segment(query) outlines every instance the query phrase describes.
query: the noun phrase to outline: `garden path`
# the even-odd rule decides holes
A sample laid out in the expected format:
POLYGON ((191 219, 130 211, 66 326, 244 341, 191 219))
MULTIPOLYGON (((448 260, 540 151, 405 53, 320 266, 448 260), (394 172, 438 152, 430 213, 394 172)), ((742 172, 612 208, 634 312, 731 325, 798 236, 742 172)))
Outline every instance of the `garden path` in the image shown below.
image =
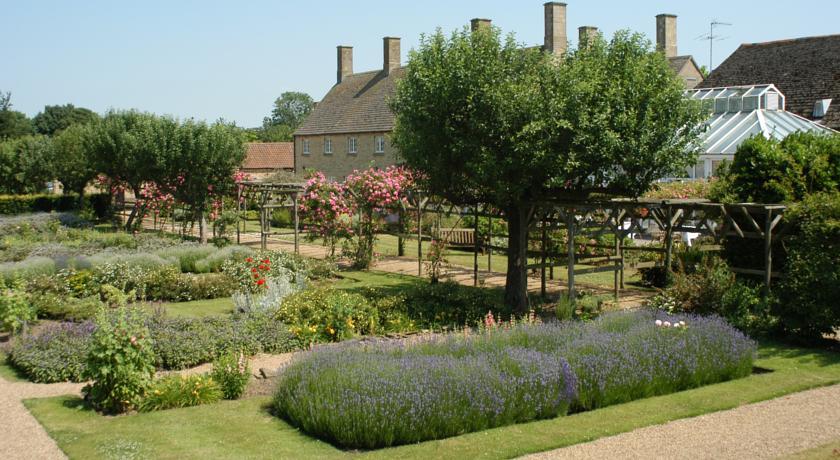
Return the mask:
POLYGON ((622 458, 627 459, 734 459, 749 458, 754 459, 775 458, 823 445, 840 439, 840 423, 836 420, 840 409, 840 384, 794 394, 733 409, 648 427, 586 443, 524 457, 529 460, 622 458))
POLYGON ((0 458, 7 459, 62 459, 66 458, 55 442, 23 405, 22 400, 26 399, 48 397, 69 394, 80 394, 83 384, 68 383, 46 384, 37 384, 26 382, 9 382, 0 377, 0 458))

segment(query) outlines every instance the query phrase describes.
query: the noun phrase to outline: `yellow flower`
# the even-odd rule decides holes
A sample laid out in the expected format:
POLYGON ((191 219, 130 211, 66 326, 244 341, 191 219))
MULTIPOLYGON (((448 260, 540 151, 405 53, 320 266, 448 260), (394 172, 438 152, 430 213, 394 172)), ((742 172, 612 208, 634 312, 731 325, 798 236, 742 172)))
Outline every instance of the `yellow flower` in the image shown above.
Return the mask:
POLYGON ((330 335, 334 335, 335 334, 335 330, 331 327, 327 327, 327 330, 330 335))
POLYGON ((354 323, 352 319, 353 318, 348 318, 347 321, 347 325, 351 328, 355 327, 354 326, 354 323))
POLYGON ((317 326, 313 325, 311 326, 309 326, 309 331, 313 333, 317 331, 317 326))

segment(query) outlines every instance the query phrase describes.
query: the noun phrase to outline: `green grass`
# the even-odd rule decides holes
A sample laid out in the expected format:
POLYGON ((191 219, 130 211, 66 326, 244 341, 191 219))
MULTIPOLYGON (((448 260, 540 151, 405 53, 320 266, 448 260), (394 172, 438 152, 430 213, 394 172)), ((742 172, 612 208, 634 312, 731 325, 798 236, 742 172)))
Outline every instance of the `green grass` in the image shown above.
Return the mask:
POLYGON ((25 404, 70 458, 108 457, 203 458, 331 458, 354 457, 389 458, 506 458, 558 448, 673 420, 731 408, 821 386, 840 383, 840 354, 771 344, 761 346, 756 365, 773 371, 738 380, 558 418, 499 428, 442 440, 367 452, 348 452, 307 436, 267 412, 269 398, 263 397, 199 407, 120 417, 103 417, 83 407, 79 398, 68 397, 28 400, 25 404))
POLYGON ((840 459, 840 440, 838 440, 815 448, 809 449, 790 455, 781 458, 787 460, 804 460, 831 459, 835 460, 840 459))
POLYGON ((5 353, 0 352, 0 378, 8 382, 24 382, 28 381, 23 373, 14 367, 7 361, 7 357, 5 353))
POLYGON ((164 308, 167 315, 174 317, 187 317, 194 318, 212 316, 220 316, 232 313, 234 308, 234 304, 231 297, 225 297, 223 298, 185 302, 165 303, 159 305, 155 305, 149 308, 156 308, 160 307, 164 308))

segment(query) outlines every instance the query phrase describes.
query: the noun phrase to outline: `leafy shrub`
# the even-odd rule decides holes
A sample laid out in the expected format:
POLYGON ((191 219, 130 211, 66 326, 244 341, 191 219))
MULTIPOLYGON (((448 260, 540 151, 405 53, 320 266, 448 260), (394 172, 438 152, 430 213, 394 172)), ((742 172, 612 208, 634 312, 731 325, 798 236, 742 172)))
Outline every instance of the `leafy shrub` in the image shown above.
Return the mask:
POLYGON ((837 190, 840 185, 840 135, 831 136, 809 133, 795 133, 781 141, 755 136, 740 145, 730 166, 722 172, 720 181, 713 189, 711 198, 717 201, 734 202, 783 203, 800 201, 808 194, 817 192, 837 190))
POLYGON ((31 380, 38 383, 51 383, 67 381, 78 382, 84 381, 83 377, 90 344, 90 339, 95 327, 92 321, 81 323, 64 323, 48 325, 36 334, 28 334, 18 337, 14 342, 10 350, 9 359, 12 364, 19 369, 31 380))
POLYGON ((649 306, 667 311, 671 313, 678 312, 701 314, 716 314, 724 318, 740 330, 756 333, 768 331, 773 323, 769 315, 769 303, 762 297, 760 289, 738 280, 725 261, 717 257, 707 257, 702 262, 683 272, 678 271, 674 274, 672 284, 662 294, 651 301, 649 306))
POLYGON ((819 338, 823 334, 833 334, 840 325, 840 254, 840 192, 813 194, 790 209, 785 218, 796 223, 798 229, 790 236, 788 259, 784 281, 777 291, 780 298, 774 311, 780 318, 780 323, 788 333, 805 338, 819 338))
POLYGON ((346 447, 371 448, 418 442, 515 423, 565 414, 574 398, 574 378, 566 361, 562 358, 522 348, 503 348, 495 352, 427 355, 416 353, 403 354, 399 346, 381 345, 362 352, 360 348, 344 347, 325 349, 297 361, 285 369, 281 376, 274 402, 277 412, 303 430, 346 447))
POLYGON ((569 406, 579 409, 591 409, 746 376, 751 372, 756 346, 754 342, 719 318, 640 311, 605 314, 594 321, 528 325, 489 329, 481 333, 440 335, 411 341, 336 345, 301 355, 282 371, 273 403, 277 413, 305 431, 346 447, 371 448, 416 442, 563 414, 569 406))
MULTIPOLYGON (((178 267, 180 272, 185 273, 204 273, 198 270, 197 265, 207 257, 215 253, 218 249, 212 246, 202 245, 183 244, 177 247, 168 248, 164 251, 160 251, 159 255, 173 262, 178 267)), ((207 269, 206 265, 201 267, 207 269)))
POLYGON ((222 392, 217 382, 211 377, 199 374, 190 376, 178 375, 172 375, 161 378, 153 382, 147 390, 138 408, 143 412, 147 412, 177 408, 189 407, 218 402, 222 397, 222 392))
POLYGON ((40 275, 53 275, 56 271, 56 264, 52 259, 45 257, 31 257, 19 262, 4 263, 0 263, 0 279, 8 283, 17 279, 28 279, 40 275))
POLYGON ((486 313, 491 310, 509 316, 511 312, 508 308, 504 307, 499 293, 494 291, 463 286, 454 282, 446 282, 434 284, 420 284, 413 286, 405 292, 405 310, 409 316, 423 326, 430 327, 475 325, 479 324, 486 313))
POLYGON ((30 294, 30 300, 32 305, 36 310, 39 317, 56 320, 77 321, 81 321, 93 318, 98 310, 104 305, 98 296, 92 296, 83 298, 69 297, 63 297, 52 293, 48 293, 30 294))
POLYGON ((223 353, 230 351, 242 351, 249 355, 253 355, 259 352, 276 353, 287 352, 297 348, 298 343, 288 327, 275 317, 266 314, 237 315, 231 318, 170 318, 159 315, 149 318, 147 322, 150 331, 157 366, 164 369, 184 369, 212 361, 223 353))
POLYGON ((31 304, 28 297, 25 292, 21 283, 17 283, 8 288, 0 281, 0 330, 9 332, 15 334, 26 327, 26 325, 36 319, 36 310, 31 304))
POLYGON ((357 334, 374 334, 380 331, 380 319, 377 311, 363 295, 328 289, 319 288, 302 291, 285 298, 276 314, 280 320, 292 326, 292 330, 303 343, 324 342, 333 342, 347 339, 357 334))
MULTIPOLYGON (((0 195, 0 215, 5 214, 9 215, 39 212, 64 212, 74 210, 79 210, 79 200, 77 195, 71 194, 58 195, 48 194, 38 194, 34 195, 0 195)), ((107 217, 111 211, 110 195, 106 194, 86 195, 82 208, 91 209, 96 217, 101 219, 107 217)))
POLYGON ((103 309, 96 315, 96 329, 92 336, 84 377, 92 382, 83 389, 86 399, 97 409, 107 413, 123 413, 137 408, 153 378, 155 357, 149 335, 149 331, 145 324, 145 315, 140 309, 124 307, 109 310, 103 309))
POLYGON ((215 382, 217 382, 225 399, 233 400, 241 397, 245 390, 250 377, 250 370, 247 358, 245 354, 241 352, 229 352, 222 355, 213 362, 213 369, 211 375, 215 382))

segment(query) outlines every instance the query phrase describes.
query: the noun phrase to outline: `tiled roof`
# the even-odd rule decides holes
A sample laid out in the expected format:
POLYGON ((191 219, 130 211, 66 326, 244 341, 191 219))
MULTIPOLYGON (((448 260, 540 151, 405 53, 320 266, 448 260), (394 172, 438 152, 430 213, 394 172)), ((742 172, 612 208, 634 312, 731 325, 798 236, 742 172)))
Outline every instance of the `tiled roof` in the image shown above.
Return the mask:
POLYGON ((743 44, 712 73, 699 87, 709 88, 713 87, 760 84, 774 84, 786 97, 786 110, 814 121, 813 113, 815 102, 824 99, 833 99, 826 116, 818 120, 824 125, 834 129, 840 129, 840 35, 809 37, 763 43, 743 44))
POLYGON ((294 135, 311 135, 371 132, 388 132, 394 128, 394 116, 388 105, 388 98, 394 93, 396 81, 404 75, 404 68, 399 68, 387 75, 381 70, 350 75, 340 83, 335 85, 316 106, 301 126, 295 131, 294 135))
POLYGON ((294 169, 294 143, 290 142, 267 142, 265 143, 248 143, 246 155, 242 168, 244 170, 268 169, 272 170, 281 169, 294 169))
POLYGON ((689 61, 693 61, 693 57, 690 55, 683 56, 676 56, 668 58, 669 64, 671 68, 675 73, 679 73, 682 69, 689 61))

